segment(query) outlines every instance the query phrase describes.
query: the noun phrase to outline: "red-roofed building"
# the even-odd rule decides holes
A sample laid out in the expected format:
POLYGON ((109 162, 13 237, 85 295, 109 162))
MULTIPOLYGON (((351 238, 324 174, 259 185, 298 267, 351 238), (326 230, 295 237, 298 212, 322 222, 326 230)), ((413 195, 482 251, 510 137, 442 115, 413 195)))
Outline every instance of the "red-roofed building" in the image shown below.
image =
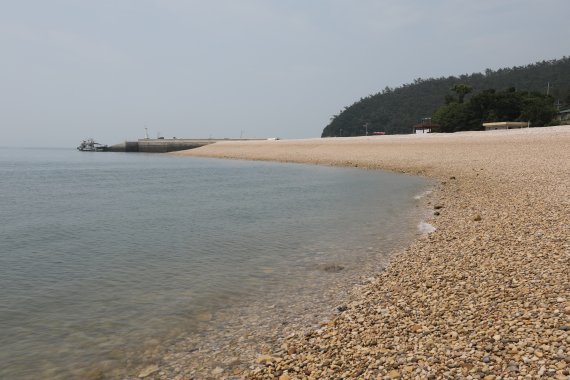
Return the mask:
POLYGON ((440 126, 431 122, 431 118, 423 118, 420 124, 418 124, 414 125, 414 133, 417 134, 430 133, 434 132, 438 130, 440 126))

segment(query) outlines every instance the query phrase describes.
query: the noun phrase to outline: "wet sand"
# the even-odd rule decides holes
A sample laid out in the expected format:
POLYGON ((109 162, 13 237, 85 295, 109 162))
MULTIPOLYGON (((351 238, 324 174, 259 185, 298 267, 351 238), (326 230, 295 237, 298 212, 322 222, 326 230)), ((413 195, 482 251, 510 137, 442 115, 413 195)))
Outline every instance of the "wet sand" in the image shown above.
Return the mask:
MULTIPOLYGON (((434 211, 430 222, 437 230, 421 238, 393 258, 388 268, 369 282, 354 288, 341 311, 328 323, 292 333, 272 342, 247 366, 246 378, 288 379, 303 378, 412 378, 425 379, 448 378, 533 378, 548 376, 558 379, 569 379, 570 365, 570 127, 545 128, 486 132, 467 132, 450 135, 420 135, 240 142, 221 142, 201 148, 177 153, 179 155, 307 163, 384 169, 422 175, 438 180, 436 188, 426 201, 434 211)), ((214 378, 232 377, 228 369, 220 367, 211 372, 214 378)))

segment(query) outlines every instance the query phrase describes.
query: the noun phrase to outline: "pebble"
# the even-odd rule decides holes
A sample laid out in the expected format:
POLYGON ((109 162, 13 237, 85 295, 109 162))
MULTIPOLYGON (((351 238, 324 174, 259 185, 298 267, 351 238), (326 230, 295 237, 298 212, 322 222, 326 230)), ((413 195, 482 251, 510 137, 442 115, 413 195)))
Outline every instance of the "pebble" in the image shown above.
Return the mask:
POLYGON ((461 178, 439 186, 424 201, 445 206, 445 212, 429 221, 437 228, 433 233, 423 236, 391 260, 390 265, 371 282, 357 286, 345 299, 328 307, 331 323, 303 327, 295 326, 280 337, 267 339, 267 352, 257 352, 279 360, 258 360, 260 355, 253 355, 241 375, 248 379, 300 379, 361 378, 365 379, 404 378, 432 379, 451 378, 493 379, 550 377, 558 379, 568 378, 568 363, 570 298, 568 254, 570 246, 564 237, 569 236, 570 216, 567 201, 570 197, 570 130, 555 127, 491 134, 483 132, 468 132, 451 136, 431 136, 437 144, 419 142, 406 136, 367 145, 354 144, 350 139, 339 142, 333 139, 294 145, 296 149, 273 147, 262 156, 263 144, 253 143, 251 150, 227 150, 244 144, 210 145, 198 155, 218 151, 227 156, 313 163, 314 146, 322 146, 335 154, 318 158, 320 164, 344 165, 348 160, 362 167, 381 168, 428 176, 440 181, 454 177, 461 178), (395 140, 407 148, 398 148, 398 155, 387 149, 379 149, 395 140), (347 306, 343 312, 333 313, 333 305, 347 306))
POLYGON ((397 370, 390 370, 392 371, 388 372, 388 377, 391 379, 397 379, 401 377, 401 375, 399 371, 397 370))
POLYGON ((211 372, 213 376, 217 376, 221 375, 224 371, 224 369, 220 367, 216 367, 216 368, 211 371, 213 372, 211 372))
POLYGON ((159 367, 156 365, 150 365, 141 370, 138 376, 140 378, 144 378, 149 376, 158 371, 159 371, 159 367))

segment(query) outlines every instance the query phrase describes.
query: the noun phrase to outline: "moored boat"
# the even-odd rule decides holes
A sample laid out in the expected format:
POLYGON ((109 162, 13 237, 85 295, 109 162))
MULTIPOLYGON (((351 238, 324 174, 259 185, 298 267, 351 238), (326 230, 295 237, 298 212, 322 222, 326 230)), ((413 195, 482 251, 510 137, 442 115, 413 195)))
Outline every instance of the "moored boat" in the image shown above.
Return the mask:
POLYGON ((109 150, 107 145, 100 144, 96 142, 92 138, 88 138, 88 139, 83 140, 79 146, 76 148, 80 151, 93 152, 105 151, 109 150))

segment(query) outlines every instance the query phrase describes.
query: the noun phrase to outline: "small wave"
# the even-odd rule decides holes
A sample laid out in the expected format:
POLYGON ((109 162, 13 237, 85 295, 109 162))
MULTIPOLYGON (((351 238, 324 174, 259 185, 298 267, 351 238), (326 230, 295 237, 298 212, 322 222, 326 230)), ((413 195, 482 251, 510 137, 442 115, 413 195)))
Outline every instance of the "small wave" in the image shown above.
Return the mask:
POLYGON ((436 231, 436 228, 430 224, 425 222, 420 222, 418 225, 418 230, 423 234, 428 234, 433 232, 436 231))
POLYGON ((432 193, 432 190, 427 190, 423 192, 414 196, 413 198, 416 200, 419 200, 423 198, 432 193))

